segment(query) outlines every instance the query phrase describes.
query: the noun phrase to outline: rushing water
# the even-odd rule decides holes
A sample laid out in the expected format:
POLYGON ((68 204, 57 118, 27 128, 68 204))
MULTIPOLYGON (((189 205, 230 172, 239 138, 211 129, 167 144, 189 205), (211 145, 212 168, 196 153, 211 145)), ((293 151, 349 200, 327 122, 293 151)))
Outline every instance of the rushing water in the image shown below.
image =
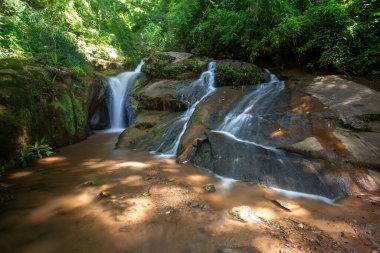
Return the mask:
MULTIPOLYGON (((196 108, 199 103, 212 93, 215 89, 214 84, 215 86, 215 78, 214 74, 215 66, 215 62, 209 62, 208 70, 202 73, 200 78, 194 83, 197 86, 201 86, 203 91, 199 99, 194 102, 183 115, 174 120, 173 124, 165 131, 164 136, 170 136, 173 130, 179 126, 182 126, 181 132, 169 146, 163 154, 159 155, 159 157, 172 157, 176 156, 177 152, 181 139, 185 132, 187 128, 188 123, 196 108)), ((156 150, 151 153, 157 152, 160 149, 167 139, 166 137, 165 139, 156 150)))
POLYGON ((267 104, 273 102, 273 99, 277 97, 285 87, 285 83, 278 80, 276 76, 267 71, 266 72, 267 76, 269 76, 269 82, 267 83, 257 85, 257 89, 244 97, 226 116, 222 124, 216 129, 220 132, 225 132, 230 134, 240 140, 249 140, 252 136, 252 131, 255 130, 260 129, 262 121, 261 119, 267 109, 267 104))
POLYGON ((132 89, 136 79, 141 73, 141 69, 144 63, 142 60, 141 62, 134 71, 130 72, 124 72, 116 76, 112 77, 108 79, 110 91, 110 102, 108 106, 109 107, 110 117, 111 129, 121 129, 126 127, 126 116, 127 118, 128 125, 132 123, 134 119, 135 115, 133 108, 131 106, 129 98, 129 94, 132 89))

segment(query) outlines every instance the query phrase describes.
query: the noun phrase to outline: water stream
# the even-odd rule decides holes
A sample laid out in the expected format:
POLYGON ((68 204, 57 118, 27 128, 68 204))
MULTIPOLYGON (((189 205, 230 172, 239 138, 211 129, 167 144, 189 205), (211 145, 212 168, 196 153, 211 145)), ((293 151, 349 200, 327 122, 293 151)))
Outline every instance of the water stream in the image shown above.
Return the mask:
MULTIPOLYGON (((215 89, 214 84, 215 86, 215 78, 214 74, 216 63, 214 62, 209 62, 208 70, 202 73, 200 78, 196 81, 196 85, 202 86, 203 90, 200 98, 192 104, 184 114, 177 118, 164 134, 164 135, 171 136, 172 131, 179 125, 182 125, 182 129, 180 133, 176 138, 169 146, 164 153, 157 156, 160 157, 175 157, 182 137, 186 131, 188 123, 196 108, 199 103, 212 93, 215 89)), ((150 153, 156 153, 162 146, 165 142, 163 141, 159 147, 155 150, 150 153)))
POLYGON ((132 89, 136 79, 141 73, 141 69, 144 63, 145 62, 141 61, 134 71, 124 72, 116 76, 108 78, 109 85, 110 91, 110 101, 108 105, 110 116, 111 129, 122 129, 126 127, 132 123, 135 117, 135 113, 130 103, 129 94, 132 89))

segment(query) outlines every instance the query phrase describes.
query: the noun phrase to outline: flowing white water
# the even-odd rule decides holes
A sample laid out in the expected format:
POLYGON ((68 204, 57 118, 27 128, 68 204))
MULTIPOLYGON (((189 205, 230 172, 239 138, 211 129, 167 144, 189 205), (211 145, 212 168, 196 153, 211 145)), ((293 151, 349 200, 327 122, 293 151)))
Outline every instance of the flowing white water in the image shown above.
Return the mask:
POLYGON ((226 116, 222 124, 216 129, 221 132, 227 132, 233 135, 237 138, 242 138, 245 133, 249 133, 249 130, 253 127, 252 124, 253 119, 261 116, 257 114, 261 112, 256 109, 256 106, 265 101, 272 101, 272 99, 279 95, 279 94, 285 87, 284 82, 279 81, 276 76, 272 74, 266 69, 267 74, 270 78, 269 83, 259 84, 255 90, 243 98, 235 108, 230 112, 226 116))
POLYGON ((171 157, 175 157, 182 137, 184 134, 187 128, 188 123, 198 104, 208 96, 215 90, 214 83, 215 85, 215 78, 214 74, 216 63, 214 62, 210 62, 208 66, 208 70, 205 72, 203 72, 199 80, 198 81, 205 89, 205 93, 200 99, 190 106, 186 112, 178 119, 179 121, 184 122, 184 124, 180 133, 175 140, 170 146, 167 152, 164 153, 157 156, 157 157, 162 158, 171 157))
POLYGON ((109 85, 111 93, 111 97, 109 105, 109 111, 110 117, 111 129, 122 129, 126 127, 125 122, 125 117, 128 116, 128 123, 131 124, 134 116, 132 112, 125 115, 126 108, 126 104, 129 100, 129 93, 133 87, 134 83, 136 79, 141 73, 141 69, 144 63, 142 60, 133 72, 124 72, 114 77, 108 78, 109 85))
POLYGON ((340 206, 334 202, 336 201, 336 200, 325 197, 318 195, 310 194, 299 192, 286 190, 272 187, 269 187, 273 190, 283 196, 290 199, 303 198, 312 200, 319 201, 332 205, 336 206, 340 206))
MULTIPOLYGON (((275 147, 263 145, 250 140, 251 132, 252 128, 260 129, 260 125, 256 124, 260 122, 259 118, 265 113, 266 106, 268 102, 271 103, 274 99, 280 95, 285 86, 284 82, 279 81, 277 77, 266 70, 267 79, 268 83, 258 85, 256 89, 244 97, 226 116, 222 124, 215 130, 212 132, 223 134, 231 138, 235 141, 252 145, 271 151, 275 159, 285 166, 293 166, 293 162, 289 161, 284 151, 280 150, 275 147)), ((336 205, 335 200, 323 196, 288 190, 271 187, 276 192, 288 198, 303 198, 317 201, 321 201, 331 205, 336 205)), ((235 182, 228 180, 226 185, 230 187, 235 182)), ((225 177, 217 177, 221 179, 225 177)), ((240 158, 237 157, 235 160, 240 158)))

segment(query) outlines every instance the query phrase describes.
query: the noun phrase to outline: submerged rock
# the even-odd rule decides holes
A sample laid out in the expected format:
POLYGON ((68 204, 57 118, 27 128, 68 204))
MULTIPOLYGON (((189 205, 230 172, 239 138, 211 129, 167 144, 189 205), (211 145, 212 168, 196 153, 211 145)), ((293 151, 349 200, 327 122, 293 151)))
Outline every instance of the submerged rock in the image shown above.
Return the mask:
POLYGON ((206 184, 208 185, 203 186, 203 189, 206 190, 204 191, 208 193, 212 193, 216 192, 216 188, 215 185, 211 184, 206 184))

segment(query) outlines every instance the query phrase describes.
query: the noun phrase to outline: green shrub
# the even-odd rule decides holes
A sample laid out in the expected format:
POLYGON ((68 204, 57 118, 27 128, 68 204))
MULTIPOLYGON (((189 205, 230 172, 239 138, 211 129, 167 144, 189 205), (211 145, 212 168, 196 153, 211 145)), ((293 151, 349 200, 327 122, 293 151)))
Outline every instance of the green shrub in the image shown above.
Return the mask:
POLYGON ((26 149, 21 151, 17 157, 16 156, 15 162, 17 166, 25 167, 32 162, 38 159, 51 156, 53 153, 52 149, 48 142, 47 142, 44 138, 39 141, 36 141, 34 145, 28 145, 26 149))
POLYGON ((263 82, 263 71, 255 65, 251 64, 248 64, 244 66, 236 66, 224 64, 217 64, 215 72, 216 84, 218 87, 225 86, 235 86, 250 85, 254 85, 263 82))

